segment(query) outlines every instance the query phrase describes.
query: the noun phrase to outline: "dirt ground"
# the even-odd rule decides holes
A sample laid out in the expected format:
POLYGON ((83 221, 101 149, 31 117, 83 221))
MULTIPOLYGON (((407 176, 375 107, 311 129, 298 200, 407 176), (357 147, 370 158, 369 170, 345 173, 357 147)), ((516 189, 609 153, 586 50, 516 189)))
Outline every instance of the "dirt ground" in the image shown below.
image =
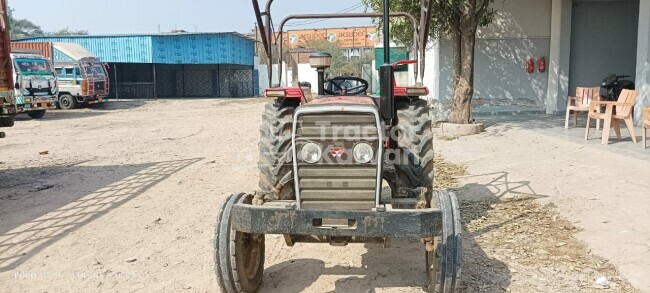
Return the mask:
MULTIPOLYGON (((48 112, 43 120, 20 119, 13 128, 2 129, 9 135, 0 141, 0 287, 5 292, 218 292, 213 270, 211 244, 217 210, 228 194, 239 191, 252 192, 257 186, 257 145, 260 116, 264 103, 263 99, 115 102, 94 108, 63 112, 48 112)), ((583 244, 574 238, 577 228, 557 214, 552 204, 540 205, 532 198, 520 196, 506 200, 480 199, 461 194, 464 235, 464 261, 461 285, 465 292, 636 292, 608 262, 591 254, 583 244), (608 278, 609 286, 597 285, 595 279, 602 276, 608 278)), ((388 250, 378 245, 353 245, 338 247, 310 244, 298 244, 292 248, 285 247, 282 237, 267 236, 266 267, 262 292, 421 292, 425 283, 423 246, 415 239, 396 240, 388 250)), ((437 184, 442 187, 457 187, 456 177, 464 174, 464 168, 440 159, 437 163, 437 184)))

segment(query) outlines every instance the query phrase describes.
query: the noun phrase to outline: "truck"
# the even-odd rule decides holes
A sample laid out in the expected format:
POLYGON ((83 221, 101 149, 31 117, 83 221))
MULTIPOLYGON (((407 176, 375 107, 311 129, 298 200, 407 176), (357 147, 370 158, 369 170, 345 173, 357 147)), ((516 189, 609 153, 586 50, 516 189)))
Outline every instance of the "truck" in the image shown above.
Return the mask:
POLYGON ((57 80, 55 72, 50 61, 48 60, 36 50, 11 49, 11 58, 13 65, 13 75, 15 82, 14 88, 15 95, 17 114, 24 113, 34 119, 39 119, 43 117, 48 109, 55 109, 54 103, 58 93, 57 80))
POLYGON ((59 84, 59 90, 56 102, 56 106, 61 109, 66 110, 74 109, 84 105, 98 104, 107 101, 110 87, 106 64, 102 63, 98 57, 80 45, 75 43, 49 42, 12 42, 12 48, 39 50, 42 55, 49 59, 53 63, 57 76, 59 84))
MULTIPOLYGON (((16 107, 14 91, 14 84, 12 70, 10 51, 10 38, 9 36, 7 8, 5 0, 0 0, 0 82, 0 128, 11 127, 14 125, 14 117, 17 111, 16 107)), ((0 132, 0 138, 5 138, 5 132, 0 132)))

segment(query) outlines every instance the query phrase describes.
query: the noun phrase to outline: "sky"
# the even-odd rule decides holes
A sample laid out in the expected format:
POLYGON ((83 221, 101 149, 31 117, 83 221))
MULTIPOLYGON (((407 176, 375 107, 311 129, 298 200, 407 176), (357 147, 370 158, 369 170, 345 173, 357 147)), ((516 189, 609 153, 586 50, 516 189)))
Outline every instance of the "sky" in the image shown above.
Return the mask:
MULTIPOLYGON (((243 33, 251 31, 254 26, 255 18, 251 0, 54 0, 8 0, 8 5, 14 10, 14 17, 21 19, 28 19, 40 26, 46 31, 55 31, 67 27, 73 30, 88 30, 90 34, 122 34, 155 33, 159 31, 168 32, 174 29, 182 29, 192 32, 228 32, 235 31, 243 33)), ((303 13, 334 13, 350 8, 356 8, 347 12, 363 12, 364 8, 359 0, 275 0, 272 9, 272 16, 277 25, 285 15, 303 13)), ((372 24, 370 20, 329 20, 320 22, 288 27, 286 29, 363 26, 372 24)), ((263 8, 267 0, 258 0, 263 8)), ((305 23, 305 20, 294 20, 295 23, 305 23)))

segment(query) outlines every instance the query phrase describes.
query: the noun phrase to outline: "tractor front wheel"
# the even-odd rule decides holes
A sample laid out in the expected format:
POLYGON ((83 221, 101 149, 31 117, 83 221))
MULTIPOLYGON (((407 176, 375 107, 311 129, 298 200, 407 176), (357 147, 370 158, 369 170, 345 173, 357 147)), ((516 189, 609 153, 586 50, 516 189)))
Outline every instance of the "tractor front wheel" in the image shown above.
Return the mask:
POLYGON ((222 208, 218 216, 218 222, 216 223, 214 245, 214 257, 217 280, 222 292, 236 293, 243 292, 256 292, 261 284, 263 275, 265 254, 265 235, 261 234, 251 234, 238 231, 232 229, 230 216, 232 208, 235 204, 251 204, 252 200, 252 196, 243 194, 234 194, 227 199, 222 208))
POLYGON ((455 194, 445 190, 433 191, 430 204, 431 208, 440 209, 442 212, 442 233, 441 237, 436 237, 433 244, 434 250, 430 252, 426 251, 426 265, 428 281, 427 288, 429 293, 451 293, 457 290, 461 273, 462 257, 462 229, 458 202, 455 194))

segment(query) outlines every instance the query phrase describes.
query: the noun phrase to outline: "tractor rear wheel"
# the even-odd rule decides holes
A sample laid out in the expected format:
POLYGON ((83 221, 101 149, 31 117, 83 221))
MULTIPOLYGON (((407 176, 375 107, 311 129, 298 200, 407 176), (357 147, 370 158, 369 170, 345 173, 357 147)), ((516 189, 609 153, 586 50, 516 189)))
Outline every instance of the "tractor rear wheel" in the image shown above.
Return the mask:
POLYGON ((214 258, 217 281, 222 292, 234 293, 247 292, 256 292, 261 284, 263 275, 265 255, 265 236, 262 234, 252 234, 236 231, 231 228, 231 213, 232 207, 236 204, 251 204, 252 196, 241 194, 236 194, 229 197, 224 204, 218 216, 218 221, 215 228, 214 249, 214 258))
POLYGON ((287 200, 294 199, 293 173, 291 141, 293 126, 293 115, 294 111, 299 104, 297 101, 289 100, 278 100, 269 102, 266 106, 263 115, 260 130, 259 155, 259 164, 260 176, 259 187, 267 196, 266 200, 287 200))
POLYGON ((392 181, 388 180, 394 195, 397 194, 397 189, 402 188, 414 189, 423 187, 427 189, 430 193, 433 187, 434 167, 433 138, 433 133, 431 129, 431 120, 429 107, 427 101, 416 98, 398 101, 396 104, 397 120, 397 144, 398 152, 396 158, 388 158, 395 162, 395 170, 397 174, 397 180, 392 181))

